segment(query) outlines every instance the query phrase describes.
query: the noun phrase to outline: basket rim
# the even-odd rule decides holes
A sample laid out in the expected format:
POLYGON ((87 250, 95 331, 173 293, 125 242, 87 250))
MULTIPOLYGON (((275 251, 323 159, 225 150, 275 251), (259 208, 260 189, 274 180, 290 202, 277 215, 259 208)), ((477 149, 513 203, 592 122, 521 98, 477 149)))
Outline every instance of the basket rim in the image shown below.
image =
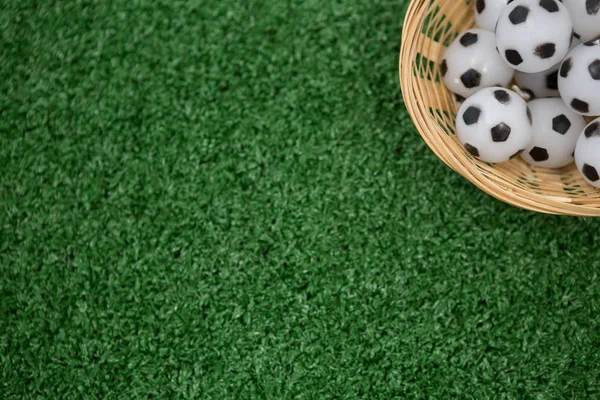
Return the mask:
MULTIPOLYGON (((495 179, 485 174, 482 168, 478 168, 477 164, 482 162, 478 160, 470 163, 461 162, 456 156, 448 152, 442 153, 437 146, 448 147, 439 143, 434 143, 431 136, 424 132, 425 118, 418 112, 419 106, 409 95, 417 78, 413 73, 412 62, 407 62, 410 58, 410 53, 419 35, 414 33, 414 24, 410 24, 430 7, 430 0, 411 0, 404 19, 399 55, 399 78, 401 91, 406 108, 416 129, 428 146, 440 160, 454 171, 458 173, 481 190, 493 197, 510 205, 531 211, 555 215, 584 216, 600 216, 600 200, 596 199, 588 204, 583 201, 574 203, 572 198, 546 195, 523 189, 509 187, 502 184, 501 179, 495 179)), ((463 158, 469 157, 464 153, 463 158)))

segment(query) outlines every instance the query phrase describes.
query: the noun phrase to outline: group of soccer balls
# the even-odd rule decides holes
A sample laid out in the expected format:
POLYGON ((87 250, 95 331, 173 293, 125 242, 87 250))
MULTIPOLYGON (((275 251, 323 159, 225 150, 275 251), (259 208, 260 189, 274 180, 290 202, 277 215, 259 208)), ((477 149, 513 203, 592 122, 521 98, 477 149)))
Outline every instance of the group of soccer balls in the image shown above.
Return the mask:
POLYGON ((458 139, 470 154, 484 162, 499 163, 520 156, 530 164, 548 168, 561 168, 575 161, 578 169, 589 183, 600 189, 600 117, 588 124, 584 116, 600 116, 600 0, 475 0, 475 17, 478 28, 470 29, 457 37, 447 50, 439 68, 444 82, 462 104, 457 115, 456 126, 458 139), (506 89, 515 79, 515 91, 506 89))

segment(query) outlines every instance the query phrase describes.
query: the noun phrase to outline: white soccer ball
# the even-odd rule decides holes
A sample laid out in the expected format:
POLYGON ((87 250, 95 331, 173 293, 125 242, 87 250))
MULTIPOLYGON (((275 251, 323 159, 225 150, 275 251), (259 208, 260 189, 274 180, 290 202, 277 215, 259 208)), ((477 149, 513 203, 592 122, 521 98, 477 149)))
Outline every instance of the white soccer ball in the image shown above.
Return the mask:
POLYGON ((574 27, 574 34, 583 41, 588 41, 600 36, 600 0, 562 0, 563 3, 567 8, 569 10, 574 27))
POLYGON ((573 162, 573 154, 577 140, 586 125, 584 117, 575 113, 558 98, 546 98, 532 101, 528 104, 532 114, 533 124, 533 138, 520 157, 532 165, 549 168, 561 168, 573 162))
POLYGON ((577 167, 587 182, 595 187, 600 188, 600 117, 587 126, 578 139, 575 152, 575 159, 577 167))
POLYGON ((496 49, 496 39, 494 33, 481 29, 470 29, 458 37, 448 48, 440 65, 440 69, 445 85, 453 92, 463 97, 468 97, 484 87, 508 85, 514 76, 514 71, 503 62, 496 49))
POLYGON ((518 71, 530 73, 540 72, 549 69, 561 61, 568 53, 573 35, 573 26, 568 10, 559 0, 514 0, 502 12, 498 21, 496 32, 498 50, 505 61, 518 71))
POLYGON ((600 115, 600 38, 594 41, 590 41, 578 46, 568 54, 561 66, 558 79, 558 85, 561 96, 564 102, 568 105, 576 112, 582 115, 600 115))
POLYGON ((483 89, 467 99, 460 108, 457 116, 456 125, 458 139, 469 153, 481 160, 492 163, 503 162, 518 156, 525 150, 532 138, 532 126, 531 113, 526 103, 517 93, 501 87, 493 87, 483 89))

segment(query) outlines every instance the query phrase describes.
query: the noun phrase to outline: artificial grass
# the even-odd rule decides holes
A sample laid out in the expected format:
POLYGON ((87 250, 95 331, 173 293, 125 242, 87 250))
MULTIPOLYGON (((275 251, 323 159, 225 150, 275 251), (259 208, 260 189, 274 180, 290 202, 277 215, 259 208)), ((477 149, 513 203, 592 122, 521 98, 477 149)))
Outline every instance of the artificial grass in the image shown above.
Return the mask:
POLYGON ((397 76, 397 56, 406 1, 366 0, 333 1, 175 1, 171 0, 61 1, 4 0, 0 12, 0 171, 2 210, 0 217, 0 397, 9 398, 392 399, 531 399, 600 398, 600 246, 598 220, 540 215, 514 208, 488 197, 437 160, 417 134, 403 106, 397 76))

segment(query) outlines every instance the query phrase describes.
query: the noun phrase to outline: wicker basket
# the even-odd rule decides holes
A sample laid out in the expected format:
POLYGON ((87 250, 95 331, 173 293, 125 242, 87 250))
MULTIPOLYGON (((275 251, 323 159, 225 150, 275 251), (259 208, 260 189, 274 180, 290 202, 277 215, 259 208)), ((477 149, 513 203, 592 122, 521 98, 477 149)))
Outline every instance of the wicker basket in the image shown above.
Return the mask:
POLYGON ((509 204, 538 212, 579 216, 600 216, 600 191, 587 184, 573 165, 557 170, 532 167, 519 158, 505 163, 494 165, 479 161, 466 152, 458 141, 454 130, 457 107, 454 95, 446 89, 440 77, 439 64, 446 48, 460 33, 474 25, 473 0, 412 0, 406 15, 403 30, 403 42, 400 54, 400 79, 405 104, 421 136, 438 157, 454 170, 487 193, 509 204))

